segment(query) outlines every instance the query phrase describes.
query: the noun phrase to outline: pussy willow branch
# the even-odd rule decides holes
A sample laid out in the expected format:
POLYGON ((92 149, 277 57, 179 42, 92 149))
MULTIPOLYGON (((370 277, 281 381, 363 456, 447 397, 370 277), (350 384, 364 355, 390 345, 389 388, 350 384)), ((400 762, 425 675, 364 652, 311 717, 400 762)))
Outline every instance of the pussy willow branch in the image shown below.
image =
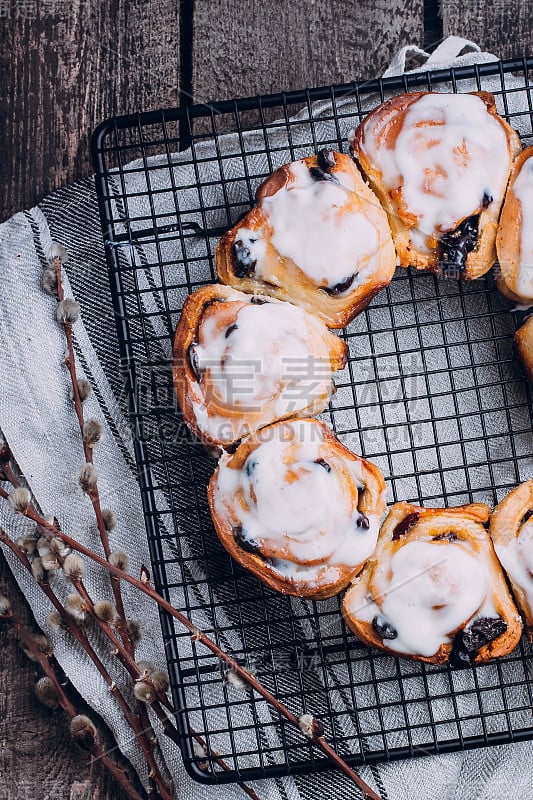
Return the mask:
MULTIPOLYGON (((65 692, 63 686, 56 673, 50 657, 41 652, 35 644, 33 637, 27 630, 11 616, 1 616, 2 621, 8 624, 18 639, 32 655, 43 671, 53 684, 56 692, 59 704, 67 716, 71 720, 78 716, 75 706, 65 692)), ((131 782, 125 771, 108 756, 104 749, 95 739, 91 741, 85 741, 85 745, 92 756, 104 766, 131 800, 144 800, 131 782)))
MULTIPOLYGON (((143 746, 143 721, 136 718, 113 679, 95 651, 85 633, 67 612, 48 581, 38 581, 39 586, 61 617, 64 627, 87 653, 102 676, 123 712, 127 721, 139 740, 149 764, 153 761, 143 746)), ((161 696, 166 700, 165 706, 173 713, 173 706, 163 692, 158 692, 153 685, 148 674, 141 675, 137 664, 130 656, 108 626, 101 626, 101 630, 111 640, 118 658, 118 649, 122 650, 124 659, 130 667, 129 675, 135 681, 141 678, 153 689, 154 699, 149 701, 150 706, 158 718, 166 736, 179 746, 181 744, 179 734, 162 707, 161 696)), ((31 563, 26 555, 0 526, 0 542, 4 543, 29 573, 33 575, 31 563)), ((191 734, 221 768, 228 772, 230 768, 217 752, 210 748, 196 731, 190 727, 191 734)), ((2 470, 11 484, 17 487, 22 484, 9 463, 2 465, 2 470)), ((253 800, 260 800, 257 794, 243 782, 238 782, 239 787, 253 800)), ((92 601, 83 586, 80 594, 86 602, 88 611, 92 611, 92 601)), ((93 620, 101 622, 95 615, 91 614, 93 620)), ((124 667, 125 663, 121 660, 124 667)))
MULTIPOLYGON (((93 463, 93 447, 84 439, 84 416, 83 405, 80 394, 75 362, 72 332, 72 325, 68 323, 63 324, 67 346, 68 357, 65 362, 70 375, 74 405, 82 439, 86 463, 93 463)), ((116 577, 111 576, 111 581, 118 618, 117 626, 126 649, 133 655, 134 647, 128 632, 120 582, 116 577)), ((108 534, 103 518, 98 487, 96 485, 88 494, 93 506, 99 534, 106 559, 110 557, 111 551, 108 534)), ((62 264, 60 256, 56 256, 53 261, 56 277, 57 290, 58 298, 60 302, 64 299, 64 291, 62 279, 62 264)))
MULTIPOLYGON (((146 579, 140 580, 115 566, 49 523, 30 506, 22 513, 38 524, 50 537, 57 536, 73 549, 94 561, 122 580, 126 581, 151 598, 190 632, 194 641, 201 643, 227 665, 246 683, 251 687, 284 717, 290 724, 301 730, 299 719, 250 673, 193 624, 189 619, 155 591, 146 579)), ((360 778, 328 743, 321 732, 314 732, 307 736, 309 741, 330 759, 332 763, 360 788, 364 795, 365 800, 380 800, 379 796, 360 778)), ((0 496, 7 499, 8 494, 4 489, 0 489, 0 496)))
MULTIPOLYGON (((86 463, 93 463, 93 446, 84 438, 84 414, 76 370, 72 331, 72 325, 66 320, 63 325, 67 347, 66 365, 69 372, 76 415, 82 439, 85 458, 86 463)), ((117 627, 125 649, 133 660, 134 650, 134 645, 128 630, 120 582, 115 576, 111 576, 111 584, 118 616, 117 627)), ((88 493, 95 515, 98 531, 106 559, 110 557, 111 551, 108 534, 103 518, 98 487, 96 484, 88 493)), ((148 749, 153 751, 155 738, 152 732, 147 734, 151 727, 147 711, 142 702, 136 701, 137 715, 139 722, 138 728, 141 732, 139 740, 146 755, 148 749)), ((62 279, 62 259, 57 255, 52 261, 56 277, 57 295, 60 303, 64 298, 64 291, 62 279)), ((160 774, 153 756, 150 760, 151 774, 155 781, 164 780, 160 774)))
MULTIPOLYGON (((133 711, 125 700, 117 685, 112 681, 107 670, 88 641, 68 614, 48 583, 38 582, 42 589, 49 598, 74 637, 86 651, 105 681, 111 687, 118 704, 135 734, 148 764, 150 782, 164 800, 172 800, 167 784, 159 769, 154 752, 154 738, 146 710, 140 702, 136 703, 137 714, 133 711)), ((129 660, 129 655, 110 627, 97 618, 93 611, 93 602, 82 581, 73 579, 72 583, 86 604, 87 611, 111 641, 116 652, 120 649, 129 660)), ((0 540, 4 542, 19 559, 24 566, 32 572, 31 564, 25 555, 10 539, 6 532, 0 529, 0 540)), ((15 487, 19 488, 22 484, 9 461, 4 461, 1 466, 4 477, 15 487)), ((141 677, 134 659, 130 658, 130 675, 134 680, 141 677)), ((64 558, 58 555, 58 562, 63 566, 64 558)), ((32 510, 38 514, 36 510, 32 505, 32 510)), ((54 530, 58 530, 54 524, 54 530)))
MULTIPOLYGON (((86 652, 108 686, 128 723, 138 739, 150 769, 156 771, 153 778, 161 779, 163 786, 157 785, 158 792, 167 800, 172 800, 172 796, 168 791, 164 779, 160 774, 147 738, 143 733, 143 721, 130 707, 116 683, 112 678, 107 669, 91 645, 84 631, 80 629, 67 612, 49 583, 40 581, 39 585, 61 617, 63 626, 86 652)), ((32 573, 31 563, 25 554, 10 538, 4 530, 0 528, 0 539, 11 551, 28 571, 32 573)))

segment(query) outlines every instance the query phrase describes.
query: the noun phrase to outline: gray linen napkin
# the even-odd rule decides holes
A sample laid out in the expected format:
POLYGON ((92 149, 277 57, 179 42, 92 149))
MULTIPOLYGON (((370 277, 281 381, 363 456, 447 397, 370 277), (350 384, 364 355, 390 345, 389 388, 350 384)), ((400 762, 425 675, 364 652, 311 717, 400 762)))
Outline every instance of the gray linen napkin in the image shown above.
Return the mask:
MULTIPOLYGON (((79 438, 68 394, 67 376, 61 362, 65 344, 54 320, 55 302, 41 291, 41 273, 51 241, 61 241, 69 250, 67 295, 73 295, 81 303, 82 319, 74 328, 79 374, 89 379, 95 390, 86 411, 105 423, 106 439, 94 452, 103 504, 116 512, 120 523, 113 533, 113 546, 128 551, 135 575, 149 559, 129 427, 127 423, 110 298, 93 184, 89 179, 67 187, 44 200, 37 208, 16 215, 0 227, 0 333, 4 351, 0 376, 0 425, 41 508, 58 516, 65 530, 98 549, 91 509, 75 483, 81 456, 79 438)), ((361 775, 381 793, 383 800, 398 800, 409 797, 455 799, 533 797, 527 765, 533 748, 530 743, 362 768, 361 775)), ((114 701, 87 657, 64 636, 50 634, 60 663, 80 693, 111 728, 122 751, 145 779, 142 756, 114 701)), ((258 782, 254 788, 263 799, 315 800, 328 796, 358 796, 354 787, 336 772, 258 782)), ((456 37, 449 37, 430 58, 417 48, 403 48, 393 61, 387 75, 402 73, 409 55, 425 61, 419 71, 496 60, 495 56, 480 52, 478 46, 456 37)), ((164 650, 156 608, 127 586, 125 590, 130 616, 141 621, 144 633, 138 656, 164 667, 164 650)), ((165 761, 173 777, 179 796, 188 800, 216 797, 221 790, 197 784, 187 776, 175 747, 170 746, 154 720, 165 761)), ((10 565, 41 626, 50 609, 42 595, 10 557, 10 565)), ((87 584, 96 599, 110 597, 106 579, 89 566, 87 584)), ((157 292, 150 292, 150 269, 144 271, 145 311, 157 308, 157 292)), ((331 681, 341 684, 346 680, 342 663, 328 666, 331 681)), ((143 176, 131 175, 127 191, 143 194, 143 176)), ((513 95, 513 111, 527 108, 524 91, 513 95)), ((331 701, 339 711, 346 706, 341 691, 331 691, 331 701)), ((9 529, 13 524, 11 515, 0 506, 0 522, 9 529)), ((225 786, 223 791, 226 798, 243 796, 239 787, 225 786)), ((210 620, 200 610, 194 620, 201 627, 210 628, 210 620)), ((258 720, 270 721, 269 709, 257 703, 258 720)), ((179 586, 181 577, 178 565, 173 573, 167 569, 169 581, 179 586)), ((235 143, 229 135, 218 142, 230 154, 235 143)), ((313 117, 327 116, 327 103, 313 108, 313 117)), ((340 718, 346 733, 354 728, 348 713, 340 718)), ((243 703, 241 724, 255 725, 243 703)), ((143 197, 131 201, 133 214, 142 211, 143 197)), ((173 221, 172 212, 163 199, 159 212, 173 221)), ((184 185, 188 181, 187 166, 175 174, 184 185)), ((178 607, 184 603, 179 587, 171 597, 178 607)), ((330 134, 327 121, 317 135, 327 141, 330 134)), ((229 646, 239 648, 238 633, 230 635, 229 646)), ((279 164, 289 158, 280 141, 279 164)), ((214 698, 220 703, 223 689, 213 688, 214 698)), ((529 133, 529 115, 524 114, 524 133, 529 133)), ((165 508, 166 498, 158 494, 158 508, 165 508)), ((58 593, 65 593, 61 579, 57 580, 58 593)), ((513 86, 513 76, 506 76, 506 86, 513 86)), ((272 732, 268 744, 279 746, 272 732)), ((214 146, 205 142, 205 153, 209 154, 214 146)), ((482 85, 490 90, 492 82, 488 78, 482 85)), ((307 110, 297 117, 305 124, 307 110)), ((514 126, 520 129, 521 118, 516 116, 514 126)), ((199 258, 203 254, 202 243, 197 244, 199 258)), ((303 633, 311 639, 313 631, 309 628, 303 633)), ((159 323, 156 317, 153 322, 155 333, 159 323)), ((302 601, 294 600, 295 612, 302 601)), ((253 131, 246 140, 253 143, 253 131)))

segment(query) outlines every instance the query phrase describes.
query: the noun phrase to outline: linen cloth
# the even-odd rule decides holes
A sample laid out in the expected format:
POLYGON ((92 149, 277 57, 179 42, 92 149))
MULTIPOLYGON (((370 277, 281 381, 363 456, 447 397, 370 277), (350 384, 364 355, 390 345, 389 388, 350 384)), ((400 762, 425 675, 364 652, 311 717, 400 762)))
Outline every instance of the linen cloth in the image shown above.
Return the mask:
MULTIPOLYGON (((95 391, 86 404, 86 415, 104 422, 106 437, 95 451, 102 505, 114 510, 120 523, 111 535, 113 546, 129 552, 132 574, 139 574, 140 565, 150 563, 135 467, 130 429, 125 417, 125 406, 96 197, 91 178, 57 191, 32 210, 17 214, 0 227, 0 333, 3 349, 0 377, 0 426, 38 502, 45 512, 57 515, 64 530, 98 551, 99 547, 91 506, 78 489, 75 475, 82 459, 78 427, 68 395, 68 378, 63 364, 64 338, 54 319, 56 302, 41 291, 41 276, 51 242, 58 241, 69 249, 65 284, 66 296, 74 296, 81 304, 81 320, 73 327, 79 376, 89 379, 95 391)), ((533 749, 530 742, 451 755, 426 757, 362 768, 359 774, 387 800, 443 798, 450 800, 533 798, 529 765, 533 749)), ((77 690, 112 730, 121 749, 145 781, 143 757, 108 690, 85 653, 78 651, 68 637, 51 634, 44 624, 50 609, 45 597, 8 554, 8 562, 37 619, 53 641, 56 656, 77 690)), ((341 775, 334 772, 256 782, 254 788, 263 800, 317 800, 324 797, 359 797, 359 791, 341 775)), ((481 52, 478 46, 457 37, 448 37, 431 56, 416 47, 403 48, 393 60, 385 75, 402 74, 409 56, 423 62, 413 72, 496 60, 496 56, 481 52)), ((127 585, 123 588, 130 617, 141 621, 144 634, 137 656, 165 668, 165 657, 156 606, 127 585)), ((177 796, 186 800, 209 800, 223 792, 225 798, 243 797, 241 788, 228 784, 222 789, 197 784, 185 772, 177 748, 168 741, 154 720, 164 761, 173 779, 177 796)), ((111 598, 107 579, 88 563, 86 582, 95 599, 111 598)), ((0 523, 9 530, 24 526, 24 521, 15 521, 2 503, 0 507, 0 523)), ((524 92, 517 92, 509 103, 513 111, 528 108, 524 92)), ((210 628, 209 621, 200 611, 194 621, 199 627, 210 628)), ((270 720, 269 711, 258 703, 259 719, 270 720)), ((60 578, 54 584, 59 594, 68 592, 60 578)), ((180 607, 180 592, 175 589, 171 600, 180 607)), ((147 291, 146 310, 157 301, 147 291)), ((483 88, 491 89, 491 78, 483 80, 483 88)), ((253 725, 244 709, 242 722, 253 725)), ((161 508, 168 500, 160 496, 157 501, 161 508)), ((506 76, 506 86, 512 86, 513 76, 506 76)), ((229 135, 221 146, 232 147, 229 135)), ((520 131, 520 116, 513 123, 520 131)), ((320 118, 320 107, 312 113, 320 118)), ((130 185, 130 191, 144 187, 130 185)))

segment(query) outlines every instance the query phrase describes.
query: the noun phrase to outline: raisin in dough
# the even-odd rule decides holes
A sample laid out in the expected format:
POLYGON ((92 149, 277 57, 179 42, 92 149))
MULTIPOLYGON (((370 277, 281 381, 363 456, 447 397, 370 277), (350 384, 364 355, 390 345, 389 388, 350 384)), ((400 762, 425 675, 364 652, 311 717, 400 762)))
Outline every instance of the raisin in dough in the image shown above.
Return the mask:
POLYGON ((208 446, 228 447, 249 433, 282 418, 318 414, 325 408, 334 390, 333 373, 345 365, 347 346, 319 320, 299 307, 271 298, 259 298, 241 293, 229 287, 215 284, 201 288, 187 298, 177 327, 174 344, 174 383, 179 404, 185 421, 197 436, 208 446))
POLYGON ((363 643, 395 654, 435 664, 451 662, 455 665, 483 662, 511 651, 519 641, 522 624, 509 592, 485 525, 490 515, 490 509, 482 504, 446 509, 423 508, 407 503, 397 503, 391 509, 381 529, 375 552, 343 598, 343 615, 348 626, 363 643))
POLYGON ((341 591, 361 568, 374 549, 381 519, 385 510, 385 482, 378 468, 350 451, 339 442, 324 424, 314 418, 276 423, 246 438, 233 454, 224 453, 209 485, 208 499, 216 531, 224 547, 240 564, 273 589, 286 594, 318 599, 329 597, 341 591))
POLYGON ((452 276, 467 279, 477 278, 489 270, 496 258, 495 243, 497 223, 514 156, 521 150, 519 137, 496 112, 493 96, 486 92, 466 94, 424 93, 416 92, 393 97, 374 109, 363 121, 351 139, 352 152, 388 214, 400 265, 435 272, 441 270, 452 276))

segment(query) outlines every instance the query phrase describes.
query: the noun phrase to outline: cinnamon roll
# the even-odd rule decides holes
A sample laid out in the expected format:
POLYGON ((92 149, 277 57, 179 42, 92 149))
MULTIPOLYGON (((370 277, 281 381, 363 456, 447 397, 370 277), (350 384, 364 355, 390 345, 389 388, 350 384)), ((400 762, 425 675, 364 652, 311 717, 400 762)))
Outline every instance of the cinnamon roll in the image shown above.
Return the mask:
POLYGON ((490 532, 497 555, 510 581, 517 604, 522 614, 530 640, 533 640, 533 480, 529 480, 512 490, 500 503, 493 512, 490 527, 490 532))
POLYGON ((343 589, 361 568, 374 549, 381 519, 385 510, 385 482, 377 467, 351 452, 339 442, 324 424, 314 418, 277 423, 253 434, 242 442, 233 454, 224 453, 209 484, 208 499, 216 531, 224 547, 238 562, 271 587, 285 594, 318 599, 329 597, 343 589))
POLYGON ((500 270, 496 281, 499 290, 512 300, 527 304, 533 304, 533 146, 525 149, 515 161, 499 224, 496 243, 500 270))
POLYGON ((521 149, 519 136, 496 112, 494 98, 490 93, 452 94, 415 92, 394 97, 381 104, 366 117, 351 138, 352 153, 388 214, 400 265, 435 272, 440 271, 465 279, 474 279, 487 272, 496 259, 495 243, 497 223, 508 180, 513 158, 521 149))
POLYGON ((533 316, 530 316, 522 326, 517 331, 514 338, 516 350, 529 380, 533 384, 533 316))
POLYGON ((331 150, 322 150, 319 154, 279 167, 257 190, 255 207, 231 230, 222 236, 216 251, 217 272, 220 280, 245 292, 264 294, 292 302, 316 314, 331 328, 342 328, 365 307, 378 291, 389 284, 395 271, 396 257, 387 218, 372 190, 367 186, 350 157, 331 150))
POLYGON ((187 297, 176 332, 174 346, 174 382, 178 400, 185 421, 205 444, 226 447, 253 431, 278 419, 317 414, 326 407, 334 389, 332 377, 334 371, 342 368, 346 360, 347 345, 328 330, 320 320, 298 307, 270 298, 261 298, 244 294, 224 285, 209 285, 187 297))
POLYGON ((482 503, 447 509, 422 508, 408 503, 397 503, 391 509, 382 527, 375 553, 343 598, 343 613, 348 626, 363 643, 395 654, 435 664, 450 662, 455 665, 481 662, 510 652, 519 641, 522 625, 494 552, 490 538, 484 526, 490 515, 490 509, 482 503))

